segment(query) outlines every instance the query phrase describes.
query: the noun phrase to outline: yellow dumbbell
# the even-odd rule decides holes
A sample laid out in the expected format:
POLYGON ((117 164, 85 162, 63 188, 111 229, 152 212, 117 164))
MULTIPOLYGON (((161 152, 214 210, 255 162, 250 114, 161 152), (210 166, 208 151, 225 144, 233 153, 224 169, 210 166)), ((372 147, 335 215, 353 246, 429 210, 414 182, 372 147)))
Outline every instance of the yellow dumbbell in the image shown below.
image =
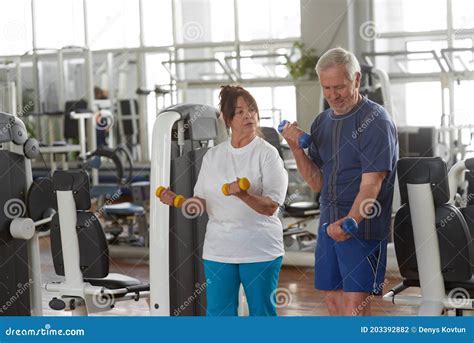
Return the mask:
MULTIPOLYGON (((176 195, 173 200, 173 206, 179 208, 181 208, 183 204, 186 199, 181 195, 176 195)), ((167 188, 163 186, 160 186, 156 189, 155 194, 158 198, 161 196, 162 191, 163 191, 167 188)))
MULTIPOLYGON (((243 178, 239 179, 239 188, 243 191, 245 191, 249 189, 250 187, 250 183, 248 179, 246 178, 243 178)), ((223 185, 221 189, 223 194, 226 196, 230 196, 229 191, 228 186, 229 188, 229 183, 227 183, 223 185)))

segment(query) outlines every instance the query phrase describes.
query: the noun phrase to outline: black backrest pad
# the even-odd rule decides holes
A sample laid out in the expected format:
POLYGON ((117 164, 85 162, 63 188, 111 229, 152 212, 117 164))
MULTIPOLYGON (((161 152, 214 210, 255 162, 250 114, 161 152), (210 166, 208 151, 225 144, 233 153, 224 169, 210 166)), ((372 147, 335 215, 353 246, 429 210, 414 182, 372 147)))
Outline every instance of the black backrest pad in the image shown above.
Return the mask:
POLYGON ((57 211, 57 198, 54 189, 53 181, 48 177, 39 177, 33 181, 28 191, 27 198, 27 203, 28 215, 33 221, 37 221, 46 218, 48 214, 49 209, 53 209, 57 211))
POLYGON ((54 173, 53 178, 54 189, 58 191, 65 191, 72 190, 74 198, 76 205, 76 209, 81 210, 86 210, 91 207, 89 177, 86 171, 80 170, 59 170, 54 173))
MULTIPOLYGON (((76 228, 78 237, 80 254, 80 267, 83 274, 84 278, 102 278, 107 276, 109 272, 109 255, 107 241, 99 220, 94 214, 88 211, 77 211, 77 223, 76 228)), ((61 235, 59 223, 59 216, 57 213, 53 218, 51 226, 51 250, 56 274, 64 276, 63 248, 61 242, 61 235)))
POLYGON ((424 158, 403 158, 398 161, 397 166, 397 171, 399 182, 401 200, 402 204, 408 203, 407 183, 412 184, 419 184, 430 183, 433 194, 433 199, 436 206, 446 203, 449 198, 449 185, 447 175, 447 170, 445 162, 440 157, 426 157, 424 158))
POLYGON ((87 109, 88 105, 87 101, 83 100, 75 100, 73 101, 67 101, 65 105, 64 128, 64 137, 67 139, 75 139, 79 136, 78 121, 70 117, 70 112, 76 112, 83 111, 87 109))
MULTIPOLYGON (((463 281, 471 279, 472 275, 472 268, 470 261, 474 258, 471 245, 472 238, 464 218, 459 210, 453 206, 445 204, 436 208, 436 225, 440 254, 441 266, 443 277, 445 281, 463 281)), ((409 279, 418 279, 418 271, 414 239, 409 207, 405 204, 400 208, 395 217, 394 232, 394 239, 396 255, 402 277, 409 279)))
MULTIPOLYGON (((189 216, 183 216, 183 210, 170 207, 170 302, 172 315, 205 315, 205 279, 202 261, 202 249, 208 218, 206 214, 193 219, 189 216), (189 306, 180 309, 185 302, 189 302, 189 306)), ((203 157, 207 150, 205 147, 197 150, 193 150, 180 157, 171 160, 171 189, 187 198, 193 196, 193 189, 199 173, 203 157)))

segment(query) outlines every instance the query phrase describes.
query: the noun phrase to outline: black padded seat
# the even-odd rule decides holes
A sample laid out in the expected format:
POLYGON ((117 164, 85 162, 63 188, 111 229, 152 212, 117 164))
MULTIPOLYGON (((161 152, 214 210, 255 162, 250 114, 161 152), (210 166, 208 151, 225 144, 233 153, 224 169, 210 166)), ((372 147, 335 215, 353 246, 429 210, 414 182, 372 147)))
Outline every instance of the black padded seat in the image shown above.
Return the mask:
MULTIPOLYGON (((104 287, 108 289, 114 289, 127 288, 142 285, 139 280, 132 277, 121 274, 115 273, 110 273, 104 278, 84 278, 84 281, 89 283, 94 286, 104 287)), ((147 285, 149 290, 149 284, 143 284, 144 288, 147 285)))
MULTIPOLYGON (((76 211, 77 219, 76 229, 78 238, 80 255, 80 268, 85 278, 103 278, 107 276, 109 272, 109 254, 107 241, 100 222, 95 215, 88 211, 76 211)), ((51 251, 56 274, 63 276, 65 275, 64 269, 63 252, 59 219, 59 215, 55 214, 52 220, 50 237, 51 241, 51 251)))
POLYGON ((285 206, 285 214, 290 217, 295 217, 299 218, 303 217, 307 217, 311 215, 315 215, 319 214, 319 205, 317 202, 303 201, 299 201, 297 202, 291 203, 285 206))

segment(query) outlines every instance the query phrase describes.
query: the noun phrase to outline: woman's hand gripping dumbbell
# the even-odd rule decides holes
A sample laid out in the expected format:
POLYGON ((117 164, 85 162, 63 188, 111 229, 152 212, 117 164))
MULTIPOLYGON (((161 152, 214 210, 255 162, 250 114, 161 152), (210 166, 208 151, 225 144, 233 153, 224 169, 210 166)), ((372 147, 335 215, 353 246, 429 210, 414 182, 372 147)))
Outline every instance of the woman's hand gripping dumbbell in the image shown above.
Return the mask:
POLYGON ((163 186, 159 186, 155 191, 155 195, 159 198, 161 202, 169 206, 173 206, 177 208, 181 208, 186 199, 181 195, 178 195, 171 191, 170 189, 163 186))
POLYGON ((247 191, 250 187, 250 183, 248 179, 246 178, 237 178, 237 180, 231 183, 226 183, 222 185, 221 189, 222 193, 226 196, 232 195, 238 192, 243 191, 247 191))

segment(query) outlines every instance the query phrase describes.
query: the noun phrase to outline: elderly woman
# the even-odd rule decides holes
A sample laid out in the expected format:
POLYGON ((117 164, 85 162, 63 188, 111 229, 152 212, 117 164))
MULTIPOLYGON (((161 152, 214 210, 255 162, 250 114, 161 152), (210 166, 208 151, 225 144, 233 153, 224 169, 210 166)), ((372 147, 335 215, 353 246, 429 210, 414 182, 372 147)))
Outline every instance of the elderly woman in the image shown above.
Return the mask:
MULTIPOLYGON (((194 200, 200 202, 209 215, 203 250, 204 269, 207 281, 207 316, 237 316, 239 287, 243 284, 251 316, 273 316, 277 315, 275 297, 284 250, 283 243, 283 227, 277 215, 279 206, 283 204, 287 190, 288 178, 282 161, 276 149, 259 136, 259 113, 257 103, 251 94, 241 86, 221 86, 220 99, 220 111, 227 127, 231 132, 231 139, 210 149, 204 157, 198 179, 194 189, 194 200), (246 177, 250 182, 250 188, 246 190, 241 189, 238 181, 246 177), (223 184, 228 184, 226 195, 221 190, 223 184)), ((169 190, 162 192, 160 199, 163 203, 171 205, 176 194, 169 190)))

